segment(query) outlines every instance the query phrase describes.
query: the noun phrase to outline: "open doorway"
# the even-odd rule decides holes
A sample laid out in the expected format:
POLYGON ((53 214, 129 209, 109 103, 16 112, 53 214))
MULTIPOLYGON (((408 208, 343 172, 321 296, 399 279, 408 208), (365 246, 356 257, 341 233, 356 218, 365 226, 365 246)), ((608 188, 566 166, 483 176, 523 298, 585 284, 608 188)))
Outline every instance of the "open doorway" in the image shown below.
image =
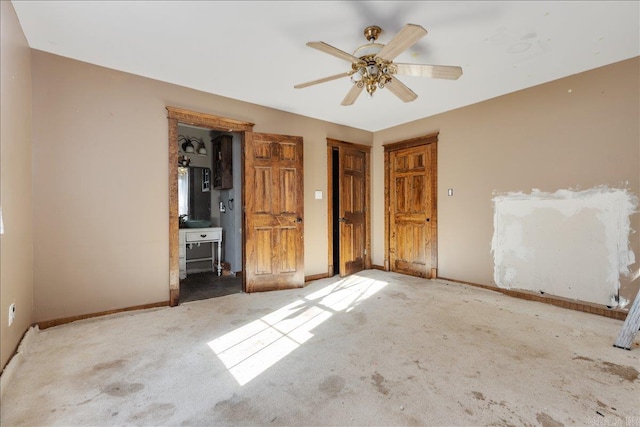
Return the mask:
MULTIPOLYGON (((241 149, 246 133, 253 129, 254 124, 196 112, 173 107, 166 107, 168 114, 169 137, 168 141, 169 161, 168 165, 169 185, 169 279, 170 305, 175 306, 182 302, 180 281, 181 257, 185 256, 185 264, 181 267, 186 267, 186 253, 187 230, 194 231, 202 229, 195 227, 181 228, 179 190, 179 167, 184 167, 185 160, 183 156, 187 152, 192 153, 191 148, 181 146, 185 141, 179 141, 180 131, 187 129, 192 132, 199 128, 205 133, 206 139, 214 139, 221 134, 226 133, 238 138, 237 144, 241 149)), ((211 232, 193 233, 194 238, 189 240, 193 248, 211 246, 225 241, 222 230, 216 230, 212 227, 211 232)), ((205 150, 209 149, 211 169, 207 178, 198 177, 197 185, 204 187, 209 186, 209 193, 217 186, 214 161, 217 151, 213 141, 209 141, 210 147, 205 144, 205 150)), ((220 273, 224 271, 222 267, 222 247, 214 254, 209 250, 209 256, 201 256, 202 260, 193 261, 194 266, 201 262, 212 265, 210 270, 214 270, 214 261, 220 260, 220 273)), ((220 209, 220 198, 229 202, 229 194, 218 193, 218 200, 211 199, 211 212, 220 209)), ((242 236, 243 223, 241 219, 237 224, 236 232, 242 236)), ((241 240, 238 246, 241 253, 239 266, 243 266, 242 255, 243 244, 241 240)), ((192 141, 193 153, 197 155, 200 147, 195 147, 196 141, 192 141)), ((234 208, 240 210, 241 203, 237 202, 234 195, 234 208)), ((237 167, 239 177, 242 177, 242 163, 237 167)), ((242 276, 239 281, 241 289, 244 289, 244 280, 242 276)), ((237 155, 237 160, 241 162, 242 155, 237 155)), ((214 225, 212 220, 210 224, 199 224, 197 225, 214 225)), ((217 270, 214 277, 222 277, 217 275, 217 270)), ((238 189, 240 196, 243 192, 238 189)), ((197 216, 203 215, 200 211, 197 216)), ((191 164, 191 159, 186 165, 191 164)), ((201 280, 206 283, 206 278, 201 280)))
POLYGON ((331 160, 330 164, 331 182, 331 199, 330 203, 331 207, 331 213, 330 218, 334 219, 332 223, 331 229, 333 242, 332 247, 332 261, 330 264, 333 268, 331 276, 342 273, 340 271, 340 223, 335 219, 340 218, 340 200, 339 202, 340 193, 339 184, 340 186, 339 173, 339 149, 336 147, 330 147, 330 152, 331 160))
POLYGON ((242 292, 242 190, 241 157, 242 145, 240 133, 225 132, 178 123, 178 197, 180 248, 179 262, 180 298, 181 303, 218 297, 242 292), (215 240, 205 240, 210 233, 215 240))
POLYGON ((327 139, 328 167, 328 252, 329 276, 339 275, 344 277, 365 269, 370 268, 370 173, 369 169, 370 147, 331 139, 327 139))

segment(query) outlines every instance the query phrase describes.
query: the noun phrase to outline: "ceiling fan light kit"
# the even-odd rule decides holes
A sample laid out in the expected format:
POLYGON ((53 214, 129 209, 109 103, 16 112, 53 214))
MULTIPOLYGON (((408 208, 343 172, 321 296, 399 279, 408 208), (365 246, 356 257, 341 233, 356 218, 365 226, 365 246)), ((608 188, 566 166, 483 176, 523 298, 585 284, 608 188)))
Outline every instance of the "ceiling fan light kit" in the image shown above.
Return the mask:
POLYGON ((366 87, 370 99, 377 89, 386 88, 405 103, 416 99, 417 95, 397 78, 397 74, 404 75, 446 79, 457 79, 463 74, 460 66, 444 66, 420 64, 394 64, 392 60, 409 48, 428 33, 422 26, 407 23, 394 37, 387 45, 375 43, 383 29, 378 26, 370 26, 365 28, 364 35, 369 43, 358 47, 352 55, 323 42, 307 42, 308 46, 342 59, 351 62, 351 71, 296 85, 296 89, 330 81, 349 76, 353 85, 341 103, 344 106, 352 105, 366 87))

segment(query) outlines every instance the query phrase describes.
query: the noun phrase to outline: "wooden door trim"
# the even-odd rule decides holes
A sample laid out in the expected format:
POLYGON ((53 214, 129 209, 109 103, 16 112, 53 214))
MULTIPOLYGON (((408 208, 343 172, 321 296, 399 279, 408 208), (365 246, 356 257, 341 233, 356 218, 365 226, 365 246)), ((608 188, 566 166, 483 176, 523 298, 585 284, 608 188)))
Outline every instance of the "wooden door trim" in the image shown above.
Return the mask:
POLYGON ((178 156, 178 124, 185 124, 197 126, 213 130, 229 132, 239 132, 244 142, 244 132, 252 131, 254 124, 238 120, 226 118, 214 115, 192 111, 176 107, 166 106, 168 121, 168 157, 169 211, 169 305, 174 306, 179 305, 179 230, 178 207, 178 178, 177 174, 178 156))
POLYGON ((366 252, 365 261, 365 269, 371 269, 371 211, 370 207, 371 183, 370 168, 371 146, 327 138, 327 187, 328 249, 328 277, 334 276, 333 255, 333 192, 333 160, 332 153, 333 149, 342 147, 356 149, 365 153, 365 205, 366 209, 365 224, 365 248, 366 252))
POLYGON ((181 123, 208 128, 214 130, 230 132, 235 132, 252 131, 255 124, 248 122, 223 117, 204 113, 196 112, 176 107, 167 106, 168 116, 169 119, 176 119, 181 123))
POLYGON ((430 171, 433 175, 433 182, 431 198, 432 202, 430 227, 431 231, 433 249, 431 252, 431 265, 430 278, 437 278, 437 272, 438 258, 437 243, 438 239, 437 232, 437 163, 437 146, 439 131, 432 134, 392 143, 383 144, 384 152, 384 189, 385 223, 385 234, 384 271, 391 271, 390 258, 390 181, 391 173, 390 154, 394 151, 401 150, 418 146, 433 144, 433 154, 429 168, 430 171))
POLYGON ((384 151, 386 152, 404 149, 422 145, 426 145, 432 143, 437 143, 438 139, 439 132, 427 135, 406 140, 391 143, 383 144, 384 151))
POLYGON ((327 145, 333 147, 337 147, 344 146, 344 147, 357 149, 366 153, 370 153, 371 149, 371 146, 367 145, 349 142, 333 139, 331 138, 327 138, 327 145))

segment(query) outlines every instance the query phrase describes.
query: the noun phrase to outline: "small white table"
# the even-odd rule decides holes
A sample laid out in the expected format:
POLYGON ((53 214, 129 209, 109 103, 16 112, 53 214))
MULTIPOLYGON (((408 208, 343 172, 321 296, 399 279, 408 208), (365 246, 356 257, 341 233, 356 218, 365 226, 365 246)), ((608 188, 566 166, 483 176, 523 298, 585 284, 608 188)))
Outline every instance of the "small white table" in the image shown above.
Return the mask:
POLYGON ((211 261, 212 271, 216 271, 219 277, 222 272, 221 256, 222 254, 222 227, 210 227, 208 228, 184 228, 179 230, 179 275, 180 279, 186 278, 187 274, 186 266, 188 262, 207 261, 211 261), (203 243, 211 243, 212 247, 212 257, 186 259, 186 248, 196 244, 201 244, 203 243), (217 243, 217 264, 214 256, 213 247, 213 243, 217 243))

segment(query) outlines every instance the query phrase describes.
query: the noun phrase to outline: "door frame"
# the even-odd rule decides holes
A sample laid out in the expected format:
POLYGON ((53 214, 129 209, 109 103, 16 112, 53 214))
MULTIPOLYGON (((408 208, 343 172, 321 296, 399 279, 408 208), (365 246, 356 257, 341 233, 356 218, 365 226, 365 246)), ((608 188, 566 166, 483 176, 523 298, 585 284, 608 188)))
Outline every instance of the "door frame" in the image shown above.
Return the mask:
POLYGON ((366 212, 365 219, 365 269, 371 269, 371 212, 370 205, 371 183, 370 170, 371 146, 327 138, 327 189, 328 247, 327 251, 328 255, 328 277, 334 276, 333 254, 333 228, 334 224, 333 211, 334 206, 333 201, 333 160, 332 153, 334 149, 342 147, 356 149, 365 153, 365 208, 366 212))
MULTIPOLYGON (((241 143, 244 147, 245 132, 253 131, 254 124, 242 121, 170 106, 166 106, 168 113, 168 178, 169 200, 169 300, 170 306, 177 306, 179 302, 179 229, 178 200, 178 124, 191 125, 218 131, 241 133, 241 143)), ((243 271, 244 269, 244 238, 242 243, 243 261, 243 271)), ((242 169, 244 169, 244 161, 242 160, 242 169)), ((245 286, 243 277, 243 292, 245 286)), ((244 222, 240 227, 244 227, 244 222)))
POLYGON ((437 262, 438 258, 437 253, 437 196, 438 190, 437 175, 437 145, 439 132, 393 143, 383 144, 384 152, 384 184, 385 228, 385 246, 384 271, 391 271, 390 258, 390 204, 391 174, 390 153, 394 151, 425 145, 433 144, 433 155, 431 159, 431 164, 427 166, 429 171, 433 174, 432 199, 430 229, 432 241, 431 264, 430 278, 433 279, 437 278, 437 262))

